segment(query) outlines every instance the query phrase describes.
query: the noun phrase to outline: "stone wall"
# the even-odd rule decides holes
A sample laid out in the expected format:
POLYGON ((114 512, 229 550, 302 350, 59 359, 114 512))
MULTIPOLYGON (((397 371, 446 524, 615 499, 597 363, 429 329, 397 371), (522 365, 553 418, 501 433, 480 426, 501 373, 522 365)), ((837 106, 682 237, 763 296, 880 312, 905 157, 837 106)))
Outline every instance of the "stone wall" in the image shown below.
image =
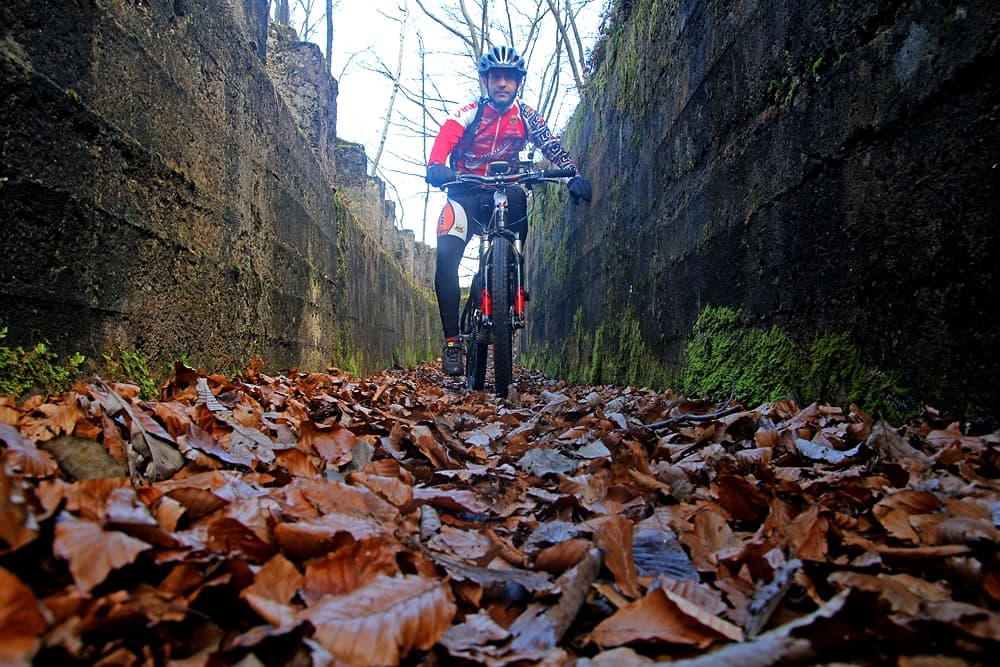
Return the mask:
POLYGON ((374 260, 395 253, 374 230, 392 226, 392 221, 366 219, 352 212, 349 200, 338 199, 335 154, 335 81, 315 80, 316 64, 298 56, 266 70, 267 1, 229 0, 70 3, 11 0, 0 6, 0 212, 5 260, 0 265, 0 317, 13 344, 48 340, 58 353, 81 351, 93 359, 116 348, 141 349, 158 368, 180 355, 216 370, 238 369, 256 352, 271 369, 295 365, 313 370, 349 360, 366 371, 429 351, 437 333, 436 308, 429 283, 403 271, 400 263, 374 260), (307 92, 309 78, 317 94, 314 107, 296 105, 291 91, 307 92))
MULTIPOLYGON (((577 331, 594 331, 603 324, 626 320, 640 340, 604 341, 610 350, 639 345, 669 372, 683 365, 683 345, 699 312, 708 305, 742 308, 749 324, 766 329, 775 324, 803 341, 830 332, 847 332, 872 366, 899 371, 913 395, 934 405, 1000 413, 1000 302, 997 291, 1000 115, 1000 6, 993 0, 942 2, 903 0, 856 3, 813 1, 622 0, 612 9, 608 37, 595 55, 598 67, 566 138, 596 190, 590 208, 566 207, 552 197, 538 206, 543 213, 531 246, 537 297, 528 337, 529 350, 551 345, 563 358, 590 352, 573 349, 574 317, 577 331)), ((604 369, 605 380, 628 381, 628 369, 621 363, 604 369)))

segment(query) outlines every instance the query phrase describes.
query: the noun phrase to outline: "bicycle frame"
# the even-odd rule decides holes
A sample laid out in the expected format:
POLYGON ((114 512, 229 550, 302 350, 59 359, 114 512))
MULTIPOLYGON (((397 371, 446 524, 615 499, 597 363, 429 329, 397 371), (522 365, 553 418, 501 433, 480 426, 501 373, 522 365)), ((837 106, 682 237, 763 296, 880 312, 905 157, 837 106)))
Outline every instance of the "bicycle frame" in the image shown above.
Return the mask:
POLYGON ((556 169, 511 173, 508 163, 490 164, 490 176, 459 175, 451 185, 462 183, 489 189, 493 192, 493 212, 486 226, 479 234, 480 240, 477 272, 473 279, 472 289, 461 316, 461 337, 465 346, 467 384, 469 389, 480 390, 484 387, 489 346, 493 348, 494 387, 498 396, 505 397, 512 380, 512 355, 514 334, 526 325, 526 299, 524 283, 522 240, 507 226, 508 201, 506 187, 516 185, 529 188, 542 182, 553 182, 576 175, 572 169, 556 169))

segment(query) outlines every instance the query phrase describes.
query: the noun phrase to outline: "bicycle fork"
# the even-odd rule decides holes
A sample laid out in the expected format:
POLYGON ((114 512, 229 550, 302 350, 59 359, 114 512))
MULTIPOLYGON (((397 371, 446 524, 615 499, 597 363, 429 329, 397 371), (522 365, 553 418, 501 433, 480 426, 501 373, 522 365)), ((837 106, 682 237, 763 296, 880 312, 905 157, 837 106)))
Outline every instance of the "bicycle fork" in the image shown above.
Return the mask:
POLYGON ((525 327, 526 297, 524 286, 522 244, 521 238, 515 238, 512 246, 514 251, 513 256, 514 287, 513 310, 513 328, 518 329, 525 327))
MULTIPOLYGON (((512 306, 512 325, 514 329, 524 328, 525 324, 526 300, 522 268, 522 240, 512 234, 513 256, 513 297, 509 302, 512 306)), ((507 234, 505 225, 507 206, 507 196, 505 190, 497 190, 494 194, 494 209, 497 216, 497 227, 500 234, 507 234)), ((493 297, 489 289, 488 281, 484 280, 480 297, 480 302, 484 326, 491 326, 493 315, 493 297)), ((480 238, 480 257, 489 257, 492 252, 492 239, 483 234, 480 238)), ((480 274, 486 276, 486 266, 490 263, 489 259, 485 262, 481 262, 480 274)), ((492 261, 504 261, 504 258, 492 258, 492 261)))

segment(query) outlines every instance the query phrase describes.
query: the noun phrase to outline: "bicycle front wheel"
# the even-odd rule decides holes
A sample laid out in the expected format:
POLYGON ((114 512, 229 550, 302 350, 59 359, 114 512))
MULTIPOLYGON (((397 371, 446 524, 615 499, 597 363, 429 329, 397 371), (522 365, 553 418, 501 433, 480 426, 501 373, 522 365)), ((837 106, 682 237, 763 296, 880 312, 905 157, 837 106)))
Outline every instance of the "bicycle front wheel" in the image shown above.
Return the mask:
POLYGON ((473 279, 468 299, 461 317, 461 330, 465 339, 466 379, 468 389, 478 391, 483 389, 485 382, 487 363, 488 345, 481 318, 482 280, 478 272, 473 279))
POLYGON ((493 255, 490 267, 489 283, 492 300, 493 354, 494 382, 497 396, 505 398, 512 380, 512 359, 513 337, 512 306, 511 245, 509 240, 503 236, 499 236, 494 239, 492 251, 493 255))

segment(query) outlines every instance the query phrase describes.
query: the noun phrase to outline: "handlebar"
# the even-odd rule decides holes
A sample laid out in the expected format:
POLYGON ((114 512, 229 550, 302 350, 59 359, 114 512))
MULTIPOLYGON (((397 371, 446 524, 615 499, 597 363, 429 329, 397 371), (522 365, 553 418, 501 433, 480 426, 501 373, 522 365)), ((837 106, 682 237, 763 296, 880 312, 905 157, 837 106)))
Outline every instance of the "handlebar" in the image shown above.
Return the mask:
POLYGON ((443 187, 460 184, 494 185, 492 186, 503 185, 521 184, 525 185, 545 181, 554 181, 565 178, 570 178, 577 175, 577 170, 566 168, 558 169, 542 169, 533 171, 509 174, 486 175, 468 174, 456 174, 456 180, 443 184, 443 187))

